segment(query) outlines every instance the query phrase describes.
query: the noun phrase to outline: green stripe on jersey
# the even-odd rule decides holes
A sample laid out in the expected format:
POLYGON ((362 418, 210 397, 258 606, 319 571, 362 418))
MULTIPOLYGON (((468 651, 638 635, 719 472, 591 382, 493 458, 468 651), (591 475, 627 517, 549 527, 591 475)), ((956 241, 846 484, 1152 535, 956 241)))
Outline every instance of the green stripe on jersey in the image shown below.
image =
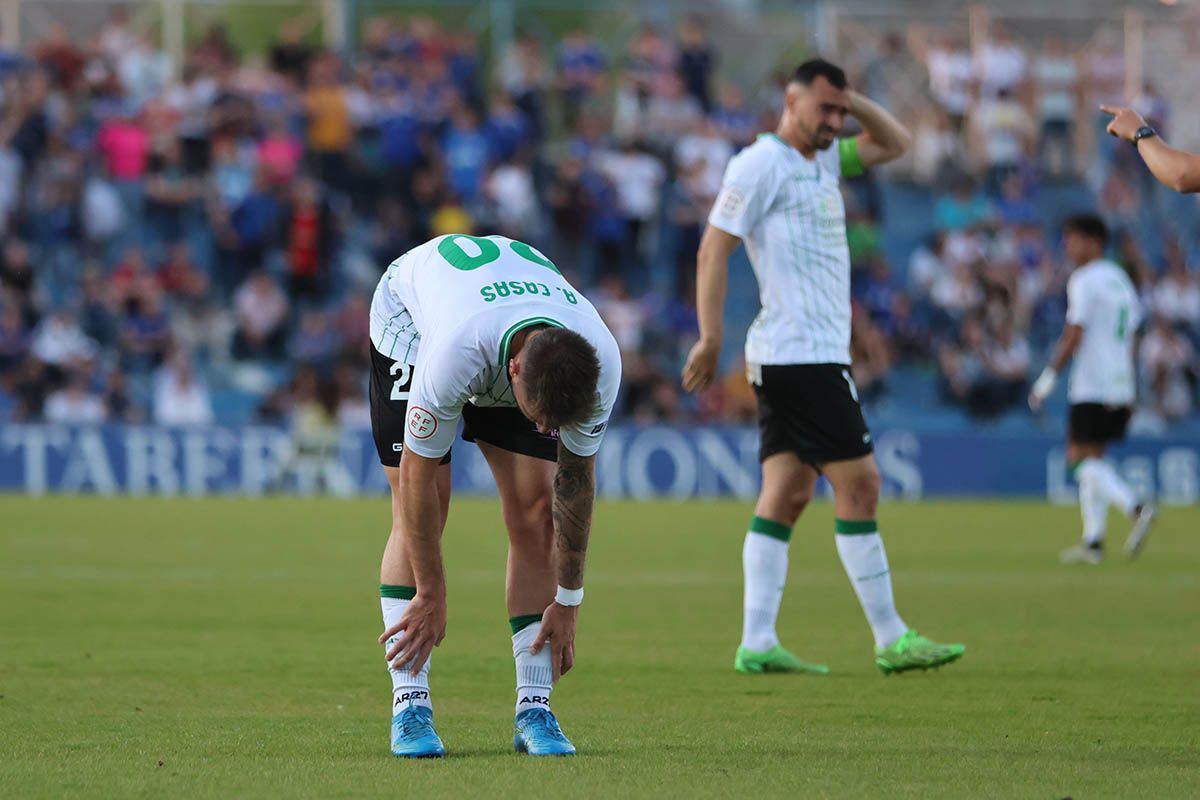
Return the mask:
POLYGON ((500 344, 500 352, 499 363, 502 367, 509 359, 509 351, 513 337, 522 330, 529 327, 542 324, 564 329, 563 324, 549 317, 540 316, 524 319, 514 324, 503 334, 500 344))
POLYGON ((793 530, 788 526, 782 523, 757 516, 753 516, 748 531, 771 537, 784 542, 789 542, 793 530))
POLYGON ((878 533, 878 526, 876 520, 846 520, 838 518, 835 522, 835 529, 837 534, 846 535, 861 535, 878 533))

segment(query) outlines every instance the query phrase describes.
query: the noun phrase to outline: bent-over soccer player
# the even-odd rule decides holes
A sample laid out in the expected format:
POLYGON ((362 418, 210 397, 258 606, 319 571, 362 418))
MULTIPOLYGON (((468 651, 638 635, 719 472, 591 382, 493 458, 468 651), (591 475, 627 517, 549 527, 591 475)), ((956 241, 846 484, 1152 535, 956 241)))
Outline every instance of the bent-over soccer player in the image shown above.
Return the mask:
POLYGON ((697 296, 700 338, 691 351, 682 376, 688 390, 701 390, 713 381, 720 352, 729 256, 743 240, 759 285, 762 309, 747 334, 745 360, 758 402, 762 487, 743 547, 744 621, 742 642, 735 655, 735 668, 742 673, 785 672, 826 673, 827 667, 803 661, 781 646, 775 628, 787 574, 788 545, 794 525, 812 496, 819 473, 827 477, 834 490, 836 547, 875 637, 876 663, 885 674, 939 666, 962 656, 963 645, 934 643, 908 627, 895 608, 888 562, 875 518, 881 479, 851 373, 850 263, 840 180, 899 157, 909 145, 909 132, 884 109, 848 88, 842 69, 816 58, 800 65, 786 88, 784 111, 775 133, 763 134, 729 163, 698 252, 697 296), (864 132, 853 138, 836 138, 848 115, 856 117, 864 132))
POLYGON ((440 542, 449 507, 451 446, 461 418, 464 440, 477 444, 494 474, 509 540, 506 593, 516 671, 515 749, 533 755, 568 755, 576 752, 549 708, 552 685, 574 664, 574 640, 594 498, 594 461, 618 392, 621 370, 618 346, 592 305, 565 280, 553 263, 530 245, 499 236, 479 237, 451 233, 414 248, 389 265, 375 292, 370 315, 372 354, 370 401, 374 439, 392 491, 392 529, 382 558, 380 594, 385 630, 381 637, 393 683, 391 751, 399 757, 441 757, 446 751, 434 727, 429 677, 431 653, 447 632, 447 592, 440 542))

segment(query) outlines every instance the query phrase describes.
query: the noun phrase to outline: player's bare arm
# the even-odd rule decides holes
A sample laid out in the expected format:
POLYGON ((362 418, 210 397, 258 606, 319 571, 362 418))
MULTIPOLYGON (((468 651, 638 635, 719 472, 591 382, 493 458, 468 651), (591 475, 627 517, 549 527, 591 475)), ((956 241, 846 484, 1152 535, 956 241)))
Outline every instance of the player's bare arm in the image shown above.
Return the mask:
POLYGON ((407 451, 400 463, 400 511, 406 551, 415 576, 416 594, 399 621, 384 631, 379 640, 381 644, 402 631, 406 633, 385 654, 396 669, 406 664, 413 675, 420 672, 432 651, 444 639, 447 623, 446 587, 440 542, 442 534, 439 501, 435 478, 441 459, 424 457, 407 451))
POLYGON ((1171 147, 1155 132, 1139 136, 1139 132, 1149 129, 1145 119, 1137 112, 1129 108, 1102 105, 1101 110, 1114 116, 1106 129, 1110 134, 1126 141, 1135 143, 1139 153, 1156 179, 1173 190, 1183 193, 1200 192, 1200 155, 1191 153, 1171 147))
POLYGON ((893 115, 880 105, 856 91, 850 90, 847 94, 847 112, 857 119, 863 128, 863 132, 856 137, 859 157, 864 167, 871 167, 892 161, 904 154, 911 146, 912 138, 910 132, 893 115))
POLYGON ((1077 351, 1083 338, 1083 326, 1067 324, 1055 347, 1048 365, 1035 382, 1031 390, 1028 402, 1033 411, 1039 411, 1047 397, 1052 393, 1059 374, 1077 351))
POLYGON ((714 380, 719 358, 723 333, 723 314, 727 288, 729 258, 741 243, 741 239, 709 224, 704 232, 697 257, 697 307, 700 337, 689 353, 682 375, 684 388, 688 391, 699 391, 710 385, 714 380))
MULTIPOLYGON (((577 456, 560 443, 558 447, 558 463, 553 485, 552 513, 556 546, 556 560, 559 588, 569 590, 582 590, 587 550, 595 495, 595 456, 577 456)), ((552 678, 555 682, 574 665, 574 643, 579 605, 563 605, 556 600, 545 609, 541 627, 531 649, 535 655, 549 641, 551 649, 552 678)))

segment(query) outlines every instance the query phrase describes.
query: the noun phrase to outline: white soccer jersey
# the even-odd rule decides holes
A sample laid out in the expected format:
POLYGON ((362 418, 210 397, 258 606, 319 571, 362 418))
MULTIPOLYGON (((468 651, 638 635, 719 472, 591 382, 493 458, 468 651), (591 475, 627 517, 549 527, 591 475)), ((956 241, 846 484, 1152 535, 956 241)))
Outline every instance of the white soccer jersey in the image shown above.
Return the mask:
POLYGON ((464 403, 469 401, 478 406, 516 406, 508 373, 509 349, 513 336, 523 329, 540 324, 562 327, 578 332, 596 349, 601 366, 595 410, 585 421, 559 430, 560 441, 573 453, 585 457, 596 454, 617 396, 621 373, 620 353, 613 337, 590 302, 572 288, 546 256, 526 244, 500 236, 478 237, 451 233, 417 247, 394 261, 380 280, 371 307, 371 340, 377 351, 399 363, 413 365, 404 448, 425 457, 440 457, 450 450, 464 403))
POLYGON ((845 209, 839 185, 842 174, 853 175, 862 170, 854 140, 841 140, 809 160, 773 134, 764 134, 730 161, 725 173, 722 188, 708 219, 710 224, 743 240, 759 285, 761 310, 747 334, 745 355, 748 365, 831 363, 848 365, 851 328, 850 263, 845 224, 845 209))
POLYGON ((1109 260, 1097 259, 1075 270, 1070 277, 1067 286, 1068 302, 1066 322, 1083 328, 1082 342, 1074 356, 1067 397, 1071 403, 1099 403, 1109 405, 1128 405, 1133 403, 1136 393, 1132 341, 1132 335, 1141 322, 1141 310, 1135 288, 1124 270, 1109 260))

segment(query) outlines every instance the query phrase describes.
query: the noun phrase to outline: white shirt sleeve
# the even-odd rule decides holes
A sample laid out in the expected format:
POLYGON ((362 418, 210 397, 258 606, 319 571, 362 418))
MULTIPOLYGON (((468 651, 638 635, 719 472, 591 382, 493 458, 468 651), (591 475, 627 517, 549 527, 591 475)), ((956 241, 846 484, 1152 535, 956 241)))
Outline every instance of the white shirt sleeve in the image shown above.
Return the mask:
POLYGON ((1066 320, 1067 324, 1085 327, 1089 312, 1089 290, 1088 283, 1080 274, 1076 273, 1069 278, 1067 286, 1067 305, 1066 320))
POLYGON ((755 228, 773 202, 777 190, 775 171, 769 163, 757 153, 744 152, 731 160, 726 169, 720 192, 715 201, 708 219, 709 224, 732 235, 743 238, 755 228))
POLYGON ((622 374, 620 351, 613 339, 610 346, 606 346, 599 354, 601 365, 601 373, 597 391, 597 402, 593 414, 583 422, 570 426, 566 426, 559 429, 559 440, 566 449, 577 456, 586 457, 595 455, 599 448, 616 402, 622 374))
POLYGON ((440 458, 450 451, 462 413, 462 409, 470 394, 469 385, 473 376, 470 372, 470 361, 462 354, 427 341, 422 344, 417 356, 412 383, 407 403, 404 440, 404 450, 428 458, 440 458))

